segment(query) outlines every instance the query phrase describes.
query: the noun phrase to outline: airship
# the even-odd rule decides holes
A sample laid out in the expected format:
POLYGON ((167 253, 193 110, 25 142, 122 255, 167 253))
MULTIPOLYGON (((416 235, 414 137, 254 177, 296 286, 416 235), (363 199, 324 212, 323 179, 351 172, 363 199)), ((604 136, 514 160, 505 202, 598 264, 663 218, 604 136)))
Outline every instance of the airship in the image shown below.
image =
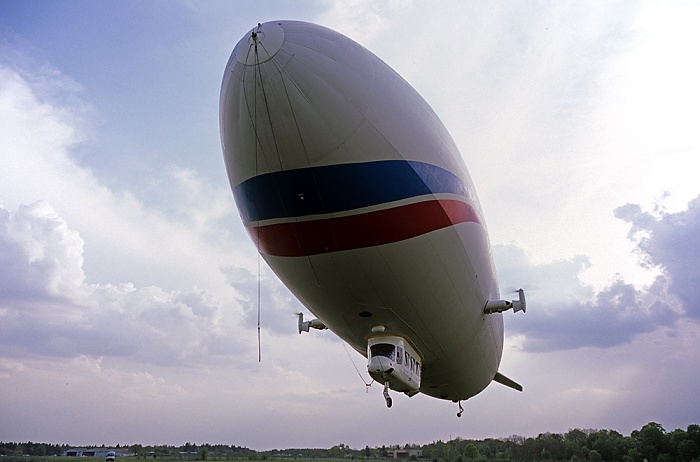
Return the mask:
POLYGON ((228 179, 244 226, 265 262, 315 318, 305 322, 299 313, 297 330, 328 329, 367 358, 368 375, 383 385, 386 405, 392 407, 391 390, 411 397, 419 393, 458 403, 460 417, 463 411, 461 402, 480 393, 493 381, 521 391, 523 387, 499 372, 504 340, 503 311, 525 311, 526 303, 522 288, 516 301, 501 299, 483 212, 461 153, 440 119, 418 92, 386 63, 355 41, 326 27, 305 22, 284 20, 261 23, 253 27, 234 47, 225 69, 220 96, 220 136, 228 179))

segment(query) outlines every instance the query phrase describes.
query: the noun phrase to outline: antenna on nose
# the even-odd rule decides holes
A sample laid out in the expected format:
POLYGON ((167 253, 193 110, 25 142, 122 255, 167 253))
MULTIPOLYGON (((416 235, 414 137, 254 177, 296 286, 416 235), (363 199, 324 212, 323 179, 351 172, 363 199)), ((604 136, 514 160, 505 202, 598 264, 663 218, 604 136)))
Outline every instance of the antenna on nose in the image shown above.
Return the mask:
POLYGON ((259 23, 257 25, 257 30, 255 30, 255 29, 251 31, 251 38, 256 42, 259 34, 258 33, 261 29, 262 25, 263 24, 259 23))

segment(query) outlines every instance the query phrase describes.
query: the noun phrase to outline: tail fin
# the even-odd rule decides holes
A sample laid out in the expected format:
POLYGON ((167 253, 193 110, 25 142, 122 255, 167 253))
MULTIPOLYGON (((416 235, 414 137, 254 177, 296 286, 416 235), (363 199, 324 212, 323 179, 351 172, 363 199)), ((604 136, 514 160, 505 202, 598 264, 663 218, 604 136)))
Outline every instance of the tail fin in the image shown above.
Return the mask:
POLYGON ((493 379, 495 381, 509 387, 521 392, 523 391, 523 387, 519 384, 511 379, 498 372, 497 372, 493 379))

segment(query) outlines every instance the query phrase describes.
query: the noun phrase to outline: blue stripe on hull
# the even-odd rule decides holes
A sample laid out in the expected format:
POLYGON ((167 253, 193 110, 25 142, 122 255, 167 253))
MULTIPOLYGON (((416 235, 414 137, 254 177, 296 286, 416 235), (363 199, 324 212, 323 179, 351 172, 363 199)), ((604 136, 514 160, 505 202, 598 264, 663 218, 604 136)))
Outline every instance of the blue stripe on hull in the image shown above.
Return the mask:
POLYGON ((341 164, 268 173, 251 178, 234 187, 234 195, 243 220, 248 223, 261 220, 307 216, 346 211, 429 194, 450 193, 471 198, 470 191, 459 177, 442 168, 421 162, 397 160, 386 160, 373 162, 341 164))

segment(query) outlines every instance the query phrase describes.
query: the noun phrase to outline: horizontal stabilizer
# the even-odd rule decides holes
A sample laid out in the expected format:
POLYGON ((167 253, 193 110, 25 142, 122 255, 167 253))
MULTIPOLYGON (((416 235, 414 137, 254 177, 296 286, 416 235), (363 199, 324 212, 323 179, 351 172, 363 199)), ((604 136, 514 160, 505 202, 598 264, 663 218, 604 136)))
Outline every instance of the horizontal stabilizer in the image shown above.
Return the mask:
POLYGON ((511 379, 498 372, 497 372, 493 380, 506 386, 522 392, 523 391, 523 387, 519 384, 511 379))

